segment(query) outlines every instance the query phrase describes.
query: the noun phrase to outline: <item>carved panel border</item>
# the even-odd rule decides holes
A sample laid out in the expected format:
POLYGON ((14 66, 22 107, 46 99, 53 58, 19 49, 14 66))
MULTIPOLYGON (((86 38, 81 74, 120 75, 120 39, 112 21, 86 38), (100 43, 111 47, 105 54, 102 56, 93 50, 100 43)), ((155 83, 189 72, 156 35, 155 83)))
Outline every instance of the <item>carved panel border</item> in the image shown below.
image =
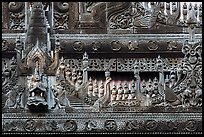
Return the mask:
POLYGON ((12 131, 16 131, 18 134, 23 132, 27 134, 47 134, 52 133, 59 134, 88 133, 120 133, 124 133, 128 134, 133 133, 145 134, 149 133, 154 134, 163 133, 170 134, 174 133, 191 134, 200 134, 202 131, 202 118, 201 113, 156 113, 119 113, 121 114, 115 113, 86 113, 76 114, 71 113, 67 115, 61 114, 59 117, 59 114, 55 115, 37 116, 31 116, 25 115, 21 116, 18 113, 11 117, 11 114, 3 114, 3 124, 2 122, 3 129, 3 134, 12 134, 11 130, 12 131), (19 115, 21 118, 19 120, 19 115))

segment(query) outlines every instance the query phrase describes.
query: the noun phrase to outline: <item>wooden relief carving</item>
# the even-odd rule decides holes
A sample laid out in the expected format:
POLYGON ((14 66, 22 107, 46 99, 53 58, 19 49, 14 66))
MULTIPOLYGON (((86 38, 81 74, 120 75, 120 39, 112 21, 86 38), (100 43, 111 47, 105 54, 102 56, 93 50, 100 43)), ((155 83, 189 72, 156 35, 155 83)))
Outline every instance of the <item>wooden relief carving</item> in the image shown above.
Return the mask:
POLYGON ((5 2, 3 8, 7 7, 9 18, 3 17, 4 21, 9 19, 9 25, 4 24, 1 30, 10 29, 9 33, 2 32, 2 128, 3 134, 49 134, 108 133, 145 134, 149 133, 156 134, 164 133, 169 134, 175 133, 194 134, 202 134, 202 128, 202 36, 199 31, 202 27, 201 6, 177 2, 82 2, 31 2, 27 3, 21 2, 5 2), (153 30, 160 31, 161 27, 168 29, 172 27, 183 29, 182 33, 172 30, 170 34, 161 33, 155 34, 153 30), (183 19, 180 18, 182 9, 183 19), (81 11, 73 15, 76 10, 81 11), (26 32, 18 30, 23 30, 27 28, 26 32))

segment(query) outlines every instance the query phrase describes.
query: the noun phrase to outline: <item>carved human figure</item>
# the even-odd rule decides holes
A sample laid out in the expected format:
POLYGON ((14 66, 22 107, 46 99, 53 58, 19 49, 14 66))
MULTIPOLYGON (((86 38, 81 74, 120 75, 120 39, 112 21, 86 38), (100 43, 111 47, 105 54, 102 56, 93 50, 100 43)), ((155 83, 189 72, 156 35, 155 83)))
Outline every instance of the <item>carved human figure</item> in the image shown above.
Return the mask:
POLYGON ((88 96, 91 97, 93 93, 93 86, 91 77, 89 78, 88 87, 88 96))
POLYGON ((70 81, 71 79, 72 72, 71 71, 70 66, 71 65, 67 64, 65 70, 66 80, 70 81))
POLYGON ((129 95, 129 90, 128 83, 129 82, 125 81, 124 86, 124 93, 123 98, 124 100, 128 99, 129 95))
POLYGON ((116 91, 117 88, 114 82, 111 92, 112 94, 112 100, 114 100, 115 102, 117 95, 117 89, 116 91))
POLYGON ((69 105, 69 102, 67 98, 66 97, 66 92, 65 88, 64 88, 59 84, 57 84, 53 90, 55 98, 55 107, 57 105, 60 109, 65 107, 69 105))
POLYGON ((99 98, 104 96, 104 84, 102 80, 100 81, 99 90, 99 98))
POLYGON ((130 99, 135 99, 136 97, 136 92, 139 92, 137 91, 136 91, 135 86, 135 82, 136 81, 132 80, 131 85, 131 94, 130 99))
POLYGON ((123 95, 122 97, 124 91, 123 90, 122 83, 123 82, 119 81, 118 92, 116 101, 117 100, 122 100, 122 99, 123 95))
POLYGON ((94 80, 93 91, 93 95, 97 97, 98 97, 98 83, 96 79, 94 80))

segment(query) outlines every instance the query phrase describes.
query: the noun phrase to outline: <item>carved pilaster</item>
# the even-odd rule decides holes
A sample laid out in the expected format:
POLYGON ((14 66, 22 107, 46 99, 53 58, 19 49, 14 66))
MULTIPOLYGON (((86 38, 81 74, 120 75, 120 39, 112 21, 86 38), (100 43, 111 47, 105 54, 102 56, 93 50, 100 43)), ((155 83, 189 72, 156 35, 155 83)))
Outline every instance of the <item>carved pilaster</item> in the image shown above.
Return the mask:
POLYGON ((88 81, 88 67, 89 69, 88 62, 88 56, 86 52, 85 52, 83 56, 83 84, 86 85, 88 81))

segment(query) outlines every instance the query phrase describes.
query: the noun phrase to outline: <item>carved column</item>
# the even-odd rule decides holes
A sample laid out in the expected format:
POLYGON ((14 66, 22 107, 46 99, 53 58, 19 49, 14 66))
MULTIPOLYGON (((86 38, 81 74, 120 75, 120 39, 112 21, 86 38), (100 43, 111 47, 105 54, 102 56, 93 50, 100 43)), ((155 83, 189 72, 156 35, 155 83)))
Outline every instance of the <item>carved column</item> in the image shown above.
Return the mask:
POLYGON ((83 56, 83 85, 86 85, 88 81, 88 56, 86 52, 85 52, 83 56))
POLYGON ((140 66, 140 62, 138 63, 136 63, 134 67, 134 76, 136 79, 136 95, 138 95, 138 93, 141 93, 140 82, 141 81, 140 78, 139 74, 140 66))
POLYGON ((159 79, 158 90, 161 95, 165 96, 164 91, 164 77, 163 68, 163 64, 161 59, 159 55, 158 57, 157 60, 157 68, 159 72, 159 79))

